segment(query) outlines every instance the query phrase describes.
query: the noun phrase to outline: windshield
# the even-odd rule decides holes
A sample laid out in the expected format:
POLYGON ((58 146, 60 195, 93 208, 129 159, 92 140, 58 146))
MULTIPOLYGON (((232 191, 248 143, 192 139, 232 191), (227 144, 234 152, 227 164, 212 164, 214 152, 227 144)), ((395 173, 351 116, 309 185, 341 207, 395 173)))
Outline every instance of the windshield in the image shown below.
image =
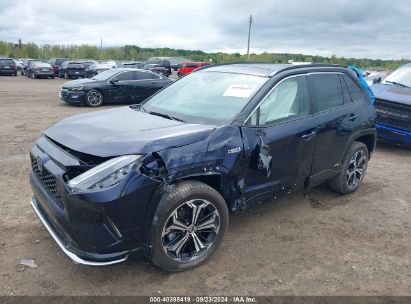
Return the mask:
POLYGON ((111 70, 108 70, 103 72, 99 74, 90 79, 96 80, 100 80, 102 81, 107 80, 111 77, 119 73, 119 71, 115 69, 111 70))
POLYGON ((385 78, 384 83, 388 83, 392 82, 397 83, 400 85, 405 85, 403 86, 411 87, 411 66, 407 66, 405 67, 401 67, 385 78))
POLYGON ((171 116, 192 123, 217 124, 223 124, 228 122, 234 118, 244 107, 258 90, 269 78, 240 74, 236 74, 205 71, 190 74, 170 85, 143 104, 142 110, 149 112, 157 112, 171 116))

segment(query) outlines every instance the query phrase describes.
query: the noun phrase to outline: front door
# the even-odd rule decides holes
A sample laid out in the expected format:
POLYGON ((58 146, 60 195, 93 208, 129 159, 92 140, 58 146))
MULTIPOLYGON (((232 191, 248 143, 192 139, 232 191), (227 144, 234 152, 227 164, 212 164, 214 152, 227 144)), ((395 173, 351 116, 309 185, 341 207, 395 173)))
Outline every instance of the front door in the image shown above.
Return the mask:
POLYGON ((244 169, 245 197, 247 206, 291 192, 302 188, 306 179, 310 174, 314 154, 316 138, 316 127, 319 123, 311 113, 311 105, 307 87, 306 76, 300 75, 287 78, 275 86, 249 118, 242 130, 246 159, 246 165, 244 169))

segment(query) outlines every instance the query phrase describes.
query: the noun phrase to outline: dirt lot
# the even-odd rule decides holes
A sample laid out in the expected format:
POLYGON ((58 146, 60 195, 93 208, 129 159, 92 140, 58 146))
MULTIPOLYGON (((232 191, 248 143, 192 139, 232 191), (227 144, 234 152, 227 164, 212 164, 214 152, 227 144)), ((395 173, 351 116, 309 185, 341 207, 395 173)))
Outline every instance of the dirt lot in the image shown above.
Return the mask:
POLYGON ((36 80, 19 77, 0 77, 0 169, 0 295, 217 295, 274 295, 411 295, 411 150, 380 143, 370 163, 365 181, 357 193, 345 197, 336 195, 325 187, 314 189, 306 199, 302 193, 231 216, 229 229, 222 246, 211 261, 196 269, 185 273, 169 274, 161 271, 146 261, 133 261, 105 268, 93 268, 73 264, 61 251, 51 238, 30 207, 31 190, 28 182, 29 168, 28 154, 32 144, 44 128, 64 117, 95 109, 68 106, 59 101, 57 94, 63 80, 36 80), (38 268, 28 268, 19 264, 21 259, 34 259, 38 268))

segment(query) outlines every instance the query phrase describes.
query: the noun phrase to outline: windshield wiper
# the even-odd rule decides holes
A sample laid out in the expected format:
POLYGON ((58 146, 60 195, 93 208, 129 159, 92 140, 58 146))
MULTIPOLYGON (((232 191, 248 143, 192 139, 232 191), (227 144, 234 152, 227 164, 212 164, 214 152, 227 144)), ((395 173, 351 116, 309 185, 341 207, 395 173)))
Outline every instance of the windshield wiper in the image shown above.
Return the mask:
MULTIPOLYGON (((162 117, 172 120, 173 120, 181 122, 185 122, 185 121, 179 118, 171 116, 167 114, 158 112, 151 111, 147 112, 152 115, 156 115, 162 117)), ((143 107, 141 108, 145 110, 143 107)))
POLYGON ((388 81, 386 80, 385 82, 397 85, 402 87, 409 88, 410 88, 410 87, 401 83, 400 83, 393 81, 388 81))

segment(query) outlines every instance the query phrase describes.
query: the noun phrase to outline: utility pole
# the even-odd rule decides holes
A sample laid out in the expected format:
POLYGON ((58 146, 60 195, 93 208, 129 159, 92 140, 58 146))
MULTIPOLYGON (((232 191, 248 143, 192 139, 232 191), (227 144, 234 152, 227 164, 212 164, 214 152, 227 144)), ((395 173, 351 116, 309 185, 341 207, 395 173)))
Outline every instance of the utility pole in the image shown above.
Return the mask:
POLYGON ((253 22, 253 18, 251 14, 249 17, 249 25, 248 38, 247 53, 247 61, 249 61, 249 55, 250 43, 251 27, 251 26, 253 22))

